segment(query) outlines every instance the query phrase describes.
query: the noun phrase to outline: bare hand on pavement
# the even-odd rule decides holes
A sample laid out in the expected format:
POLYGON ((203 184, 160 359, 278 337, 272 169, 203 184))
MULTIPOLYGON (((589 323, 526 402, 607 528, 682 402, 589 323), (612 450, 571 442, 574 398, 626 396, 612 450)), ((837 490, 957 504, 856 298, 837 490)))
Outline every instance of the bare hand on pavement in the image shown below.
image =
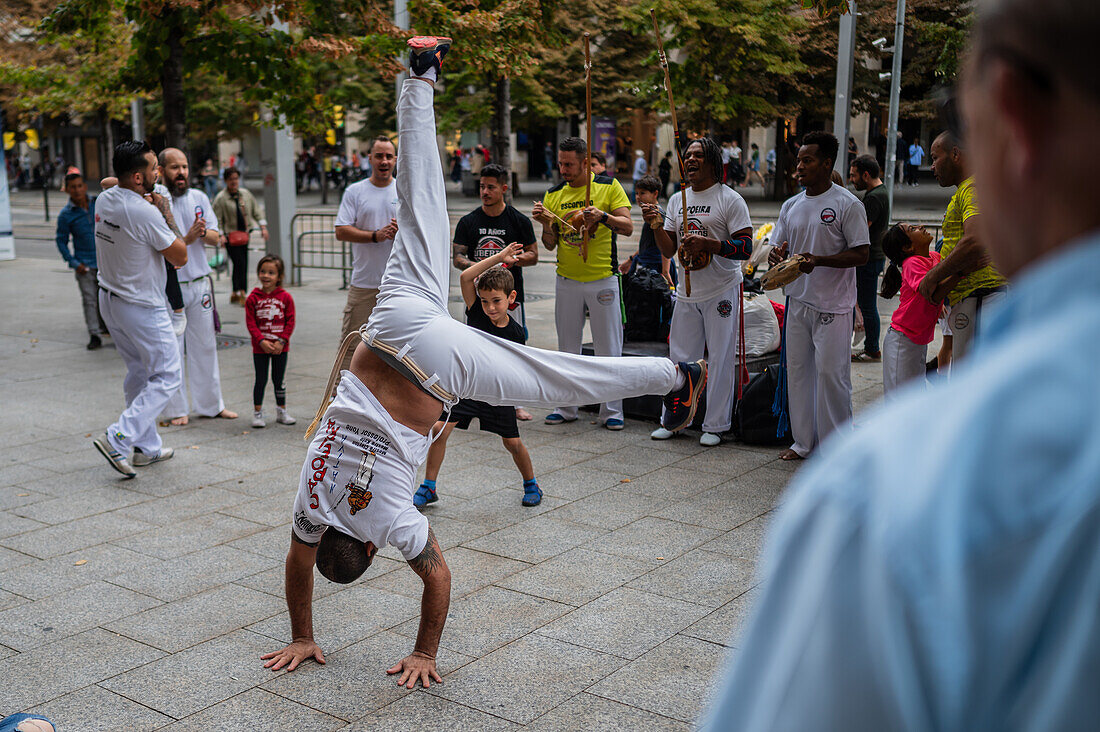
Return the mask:
POLYGON ((396 683, 410 689, 414 688, 418 679, 424 688, 429 688, 431 679, 442 684, 442 678, 437 672, 435 659, 415 652, 386 671, 390 675, 401 673, 396 683))
POLYGON ((325 661, 321 648, 312 640, 295 640, 280 651, 264 654, 260 659, 266 661, 264 667, 276 672, 286 666, 287 671, 294 671, 301 662, 311 658, 324 665, 325 661))

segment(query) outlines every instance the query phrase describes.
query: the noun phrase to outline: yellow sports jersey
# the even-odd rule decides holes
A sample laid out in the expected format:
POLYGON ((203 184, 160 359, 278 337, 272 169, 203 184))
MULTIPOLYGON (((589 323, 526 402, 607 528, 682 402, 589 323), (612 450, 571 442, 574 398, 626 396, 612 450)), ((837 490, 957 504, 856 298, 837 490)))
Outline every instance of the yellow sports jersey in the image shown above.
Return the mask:
MULTIPOLYGON (((968 178, 960 184, 950 200, 944 215, 942 227, 943 244, 940 253, 943 259, 952 252, 964 233, 963 221, 979 213, 975 200, 973 188, 973 178, 968 178)), ((961 279, 954 289, 950 292, 948 298, 949 304, 954 305, 978 289, 994 288, 1004 286, 1008 282, 992 265, 988 265, 961 279)))
MULTIPOLYGON (((587 261, 581 259, 580 250, 582 236, 557 221, 555 225, 559 236, 557 251, 557 274, 575 281, 588 282, 606 278, 616 273, 613 262, 615 256, 612 230, 603 225, 599 226, 589 240, 587 261)), ((609 214, 619 208, 630 208, 630 200, 619 182, 609 175, 593 175, 591 190, 592 205, 609 214)), ((586 186, 575 187, 563 182, 544 193, 543 206, 564 220, 569 214, 584 208, 586 186)))

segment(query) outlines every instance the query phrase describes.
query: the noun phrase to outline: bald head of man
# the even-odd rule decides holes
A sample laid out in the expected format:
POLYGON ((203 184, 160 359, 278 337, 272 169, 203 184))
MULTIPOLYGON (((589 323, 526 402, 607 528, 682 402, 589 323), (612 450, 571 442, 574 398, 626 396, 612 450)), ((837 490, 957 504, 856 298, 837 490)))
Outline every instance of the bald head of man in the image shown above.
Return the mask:
POLYGON ((183 195, 189 187, 189 165, 186 155, 177 148, 168 147, 162 150, 158 157, 162 179, 172 195, 177 197, 183 195))
POLYGON ((1091 142, 1100 128, 1100 74, 1096 73, 1093 45, 1100 30, 1100 4, 1092 0, 987 0, 980 4, 973 45, 964 73, 962 104, 967 149, 982 213, 982 233, 1000 270, 1010 277, 1030 265, 1100 226, 1100 209, 1095 202, 1095 176, 1100 164, 1100 149, 1091 142))

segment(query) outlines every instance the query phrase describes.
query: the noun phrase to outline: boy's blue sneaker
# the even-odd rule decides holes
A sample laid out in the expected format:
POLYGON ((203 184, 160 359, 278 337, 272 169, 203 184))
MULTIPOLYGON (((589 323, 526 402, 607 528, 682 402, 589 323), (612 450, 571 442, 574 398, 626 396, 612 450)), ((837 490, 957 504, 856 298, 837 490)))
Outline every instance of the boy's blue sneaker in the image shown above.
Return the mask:
POLYGON ((544 423, 548 425, 560 425, 569 422, 577 421, 577 418, 567 419, 559 413, 554 412, 545 417, 544 423))
POLYGON ((428 504, 438 501, 437 493, 435 489, 431 488, 425 484, 421 484, 414 495, 413 500, 414 507, 421 508, 428 504))
POLYGON ((616 431, 624 429, 624 422, 622 419, 614 418, 609 418, 604 424, 605 428, 609 430, 616 431))
POLYGON ((692 423, 699 403, 699 396, 707 381, 707 363, 701 359, 691 363, 680 362, 677 367, 683 374, 685 378, 684 385, 666 395, 663 400, 666 412, 662 421, 662 427, 673 433, 677 432, 687 427, 692 423))
POLYGON ((522 505, 526 507, 531 507, 539 505, 541 503, 542 493, 537 483, 524 484, 524 496, 522 500, 522 505))

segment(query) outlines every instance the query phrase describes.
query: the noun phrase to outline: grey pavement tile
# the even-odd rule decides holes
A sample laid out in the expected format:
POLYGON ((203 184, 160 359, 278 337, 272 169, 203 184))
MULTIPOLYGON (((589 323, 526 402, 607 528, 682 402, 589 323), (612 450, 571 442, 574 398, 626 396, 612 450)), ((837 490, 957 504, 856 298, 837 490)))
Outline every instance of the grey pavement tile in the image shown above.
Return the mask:
POLYGON ((273 672, 264 668, 260 656, 278 648, 268 639, 242 629, 116 675, 101 682, 101 686, 163 714, 179 719, 223 701, 269 680, 273 672))
POLYGON ((670 500, 657 496, 652 496, 631 491, 630 484, 622 484, 617 488, 605 490, 567 504, 551 512, 550 517, 610 530, 618 528, 657 511, 668 504, 670 500))
POLYGON ((123 510, 123 514, 151 524, 166 526, 200 516, 232 505, 250 500, 248 495, 223 488, 208 486, 200 486, 194 489, 129 507, 123 510))
POLYGON ((567 502, 561 499, 546 494, 539 506, 531 507, 521 506, 522 492, 518 490, 505 489, 467 500, 441 498, 439 503, 428 506, 424 512, 431 520, 437 515, 478 525, 491 526, 497 529, 513 525, 548 512, 567 502))
POLYGON ((204 462, 197 456, 178 453, 174 459, 168 462, 161 463, 139 470, 139 476, 127 484, 128 489, 160 497, 168 496, 178 493, 192 490, 201 485, 207 486, 223 482, 235 477, 239 472, 220 466, 204 462))
MULTIPOLYGON (((0 590, 0 612, 32 601, 31 599, 4 590, 0 590)), ((3 629, 0 629, 0 633, 2 633, 3 629)))
POLYGON ((36 707, 33 711, 56 721, 62 730, 78 730, 82 732, 114 732, 123 726, 127 731, 142 732, 159 729, 172 722, 171 718, 96 685, 90 685, 36 707))
POLYGON ((0 645, 0 660, 16 655, 18 655, 18 651, 17 651, 6 646, 0 645))
POLYGON ((123 617, 137 613, 160 604, 158 600, 101 582, 94 583, 43 599, 21 604, 0 613, 0 639, 4 644, 21 651, 47 644, 123 617))
MULTIPOLYGON (((6 571, 12 568, 31 563, 36 561, 35 557, 8 549, 0 547, 0 577, 6 571)), ((0 582, 0 588, 4 584, 0 582)))
POLYGON ((624 663, 622 659, 541 636, 532 633, 465 666, 448 676, 444 684, 432 687, 428 693, 522 724, 530 722, 612 673, 624 663), (507 684, 502 681, 523 679, 523 683, 507 684))
POLYGON ((0 538, 11 537, 45 527, 46 524, 21 517, 11 511, 0 511, 0 538))
POLYGON ((459 520, 436 514, 425 512, 429 517, 430 524, 442 549, 447 550, 458 545, 495 531, 498 527, 459 520))
POLYGON ((153 527, 149 524, 127 517, 115 511, 60 524, 41 528, 4 539, 0 543, 15 550, 41 558, 50 558, 146 531, 153 527))
POLYGON ((13 464, 15 465, 0 466, 0 486, 17 485, 26 485, 30 483, 29 487, 37 490, 42 485, 49 485, 52 479, 59 475, 59 471, 40 468, 31 468, 23 464, 13 464))
MULTIPOLYGON (((224 488, 256 497, 267 497, 271 496, 284 497, 289 505, 291 504, 298 488, 301 471, 301 460, 299 463, 266 470, 262 472, 245 471, 241 474, 233 475, 215 484, 207 484, 211 487, 224 488)), ((263 465, 263 462, 253 468, 263 465)))
POLYGON ((14 484, 0 485, 0 510, 11 510, 19 507, 54 498, 51 494, 14 484))
POLYGON ((291 516, 290 505, 288 504, 285 511, 285 515, 287 519, 286 525, 258 531, 240 539, 229 542, 229 546, 272 559, 285 560, 291 541, 291 530, 289 523, 291 516))
MULTIPOLYGON (((36 469, 42 468, 67 474, 95 470, 106 467, 104 459, 100 453, 91 447, 90 440, 85 440, 85 450, 72 452, 59 459, 59 455, 49 455, 27 463, 36 469)), ((93 433, 94 437, 101 435, 93 433)))
POLYGON ((585 468, 591 468, 604 470, 610 472, 624 473, 629 476, 640 476, 684 459, 684 456, 667 451, 654 448, 644 444, 626 446, 612 452, 605 453, 579 465, 585 468))
MULTIPOLYGON (((411 572, 404 561, 396 561, 376 556, 367 572, 358 581, 348 584, 339 584, 331 582, 323 577, 314 569, 314 589, 313 596, 315 600, 322 598, 361 584, 365 584, 381 575, 394 570, 405 569, 411 572)), ((263 592, 279 598, 285 598, 285 575, 284 564, 281 560, 277 567, 236 580, 236 584, 263 592)))
POLYGON ((267 497, 250 499, 246 497, 244 502, 219 508, 218 513, 262 524, 271 527, 289 526, 293 511, 293 500, 286 501, 267 497))
POLYGON ((102 544, 44 560, 33 560, 0 573, 0 587, 34 599, 40 599, 97 581, 111 578, 117 575, 143 572, 161 564, 161 560, 107 544, 102 544))
POLYGON ((0 709, 17 710, 29 708, 163 657, 164 652, 98 628, 0 661, 0 677, 6 680, 0 686, 0 709))
POLYGON ((165 728, 165 732, 207 732, 211 730, 249 732, 264 730, 335 730, 344 725, 344 721, 314 709, 298 704, 256 687, 245 692, 202 710, 165 728))
MULTIPOLYGON (((462 547, 455 547, 444 550, 444 558, 451 572, 451 595, 452 601, 496 582, 510 575, 528 568, 529 564, 462 547)), ((387 573, 370 581, 369 585, 376 588, 419 599, 422 595, 423 581, 412 571, 387 573)))
MULTIPOLYGON (((297 450, 286 449, 272 450, 271 440, 282 435, 264 435, 259 430, 221 441, 214 446, 204 447, 197 452, 204 454, 202 459, 237 472, 251 472, 258 464, 273 468, 294 465, 300 466, 306 454, 306 445, 299 434, 294 442, 298 446, 297 450)), ((241 422, 242 428, 249 429, 245 423, 241 422)))
POLYGON ((722 478, 716 474, 690 470, 679 465, 660 469, 639 477, 632 478, 629 483, 618 486, 619 489, 667 500, 683 499, 698 494, 723 482, 722 478))
POLYGON ((119 486, 93 488, 77 492, 67 496, 39 502, 10 509, 12 513, 46 524, 58 524, 103 513, 149 500, 149 496, 131 491, 119 486))
POLYGON ((584 546, 602 552, 644 561, 662 560, 668 561, 718 536, 719 531, 656 517, 645 517, 611 532, 602 534, 584 546))
POLYGON ((776 504, 776 498, 781 488, 767 480, 754 479, 755 472, 726 483, 695 496, 672 503, 654 512, 656 516, 690 524, 726 531, 769 512, 776 504))
POLYGON ((225 545, 211 547, 179 558, 162 561, 139 570, 122 573, 109 580, 114 584, 166 601, 173 601, 273 568, 282 567, 283 562, 261 556, 225 545))
POLYGON ((759 557, 766 538, 772 513, 769 513, 746 522, 726 532, 715 539, 700 547, 700 551, 713 551, 754 562, 759 557))
POLYGON ((544 516, 537 516, 466 543, 467 547, 530 563, 537 563, 592 540, 602 533, 597 529, 544 516))
MULTIPOLYGON (((364 585, 358 585, 313 601, 313 614, 314 636, 318 645, 327 651, 337 651, 381 631, 394 627, 420 614, 420 600, 378 590, 364 585)), ((252 631, 284 643, 291 642, 289 617, 285 610, 279 614, 247 627, 252 631)))
POLYGON ((681 632, 680 634, 731 647, 736 647, 743 629, 755 600, 760 592, 755 588, 742 594, 706 616, 681 632))
POLYGON ((751 588, 756 583, 753 562, 724 555, 700 551, 694 551, 666 563, 649 573, 631 581, 627 586, 633 588, 714 608, 718 607, 751 588))
POLYGON ((586 497, 609 488, 619 486, 627 476, 624 472, 614 472, 592 468, 586 465, 575 465, 538 476, 540 487, 547 495, 572 501, 586 497))
POLYGON ((465 732, 472 730, 491 732, 505 732, 519 729, 518 725, 471 708, 427 693, 413 693, 344 728, 340 732, 391 732, 395 730, 437 730, 441 732, 465 732))
POLYGON ((162 559, 171 559, 217 545, 229 542, 261 531, 264 527, 260 524, 214 513, 180 522, 166 527, 161 527, 113 541, 118 545, 155 556, 162 559))
POLYGON ((636 732, 641 729, 650 732, 688 732, 692 727, 687 723, 658 715, 587 693, 581 693, 558 706, 524 727, 528 732, 558 732, 562 730, 584 730, 588 732, 636 732))
POLYGON ((588 429, 580 434, 557 436, 551 444, 555 447, 596 454, 601 454, 613 452, 627 446, 647 444, 642 435, 630 434, 630 429, 619 432, 601 429, 588 429))
POLYGON ((540 628, 538 634, 629 659, 635 659, 707 614, 709 608, 627 588, 618 588, 600 597, 540 628))
MULTIPOLYGON (((32 443, 21 445, 9 445, 5 441, 0 449, 0 469, 13 465, 30 463, 56 454, 54 450, 46 444, 32 443)), ((53 442, 51 439, 51 447, 53 442)))
MULTIPOLYGON (((451 601, 441 645, 469 656, 483 656, 487 653, 529 633, 572 610, 571 606, 496 587, 487 587, 463 598, 451 601)), ((414 639, 417 635, 419 618, 415 618, 394 629, 398 633, 414 639)))
MULTIPOLYGON (((714 449, 699 444, 700 432, 691 429, 680 433, 675 437, 664 440, 656 440, 650 439, 647 444, 654 449, 660 449, 684 456, 696 455, 714 449)), ((653 423, 651 431, 658 426, 653 423)))
POLYGON ((590 693, 658 714, 691 723, 698 719, 721 680, 718 673, 724 662, 726 651, 724 647, 678 634, 586 690, 590 693))
POLYGON ((571 449, 558 444, 548 444, 540 446, 529 447, 528 451, 537 474, 561 469, 579 463, 590 460, 593 456, 591 451, 583 451, 576 449, 571 449))
POLYGON ((437 481, 437 490, 443 498, 454 497, 472 499, 492 493, 508 486, 522 486, 522 478, 514 465, 500 466, 488 464, 483 457, 478 465, 454 470, 445 462, 437 481))
MULTIPOLYGON (((296 702, 321 710, 347 721, 358 719, 403 697, 423 695, 396 685, 396 677, 385 673, 413 651, 413 640, 390 632, 381 632, 334 653, 325 652, 325 665, 312 662, 305 663, 293 672, 282 675, 264 684, 262 688, 296 702)), ((446 679, 447 675, 474 659, 441 647, 437 655, 437 670, 446 679)))
POLYGON ((658 566, 659 562, 626 558, 581 548, 574 548, 548 560, 495 582, 497 586, 575 606, 581 606, 658 566))
POLYGON ((169 652, 176 652, 277 614, 285 607, 285 603, 274 596, 234 584, 230 584, 150 609, 103 626, 107 629, 169 652))

